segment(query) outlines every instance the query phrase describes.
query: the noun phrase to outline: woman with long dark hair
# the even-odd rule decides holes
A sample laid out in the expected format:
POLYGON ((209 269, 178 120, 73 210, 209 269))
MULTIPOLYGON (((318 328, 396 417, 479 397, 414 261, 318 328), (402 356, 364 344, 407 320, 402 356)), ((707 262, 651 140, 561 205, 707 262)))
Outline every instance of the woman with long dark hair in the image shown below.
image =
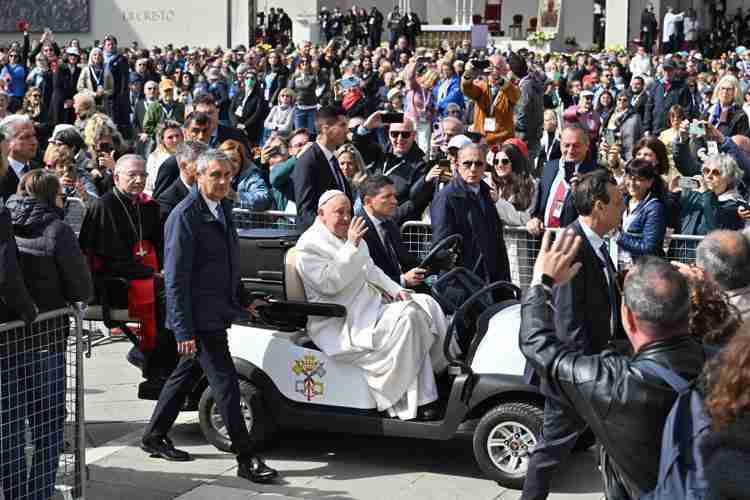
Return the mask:
POLYGON ((501 220, 509 226, 521 226, 526 224, 530 218, 529 209, 534 198, 536 187, 535 179, 530 175, 530 169, 528 160, 518 148, 511 144, 504 144, 496 151, 489 154, 488 162, 491 167, 487 181, 491 188, 491 195, 496 203, 496 207, 501 220))
POLYGON ((621 248, 619 261, 627 265, 643 255, 653 255, 660 256, 664 254, 663 248, 667 222, 665 203, 667 188, 662 178, 658 173, 654 164, 646 160, 636 159, 626 166, 624 186, 626 191, 625 196, 625 212, 623 216, 622 230, 616 244, 621 248))

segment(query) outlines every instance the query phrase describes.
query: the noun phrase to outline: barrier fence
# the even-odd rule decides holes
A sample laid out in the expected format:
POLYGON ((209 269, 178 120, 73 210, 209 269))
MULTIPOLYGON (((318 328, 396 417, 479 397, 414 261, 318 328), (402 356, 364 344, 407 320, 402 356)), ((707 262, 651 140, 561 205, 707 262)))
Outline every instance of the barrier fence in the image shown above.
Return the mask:
MULTIPOLYGON (((523 288, 527 287, 532 278, 534 262, 540 249, 541 237, 532 236, 524 227, 504 227, 504 238, 510 262, 512 281, 523 288)), ((243 209, 235 209, 233 213, 237 229, 271 228, 292 230, 296 228, 294 215, 279 211, 255 212, 243 209)), ((421 258, 427 254, 432 244, 432 233, 431 224, 424 222, 413 221, 402 224, 401 231, 403 241, 411 253, 421 258)), ((695 262, 695 250, 703 236, 671 235, 665 239, 664 253, 668 259, 690 264, 695 262)), ((614 241, 609 241, 610 256, 617 265, 623 265, 623 253, 614 241)))
POLYGON ((0 484, 0 498, 19 500, 47 498, 81 499, 85 497, 85 424, 83 398, 83 351, 81 309, 57 309, 41 314, 34 322, 28 325, 21 321, 0 324, 0 484))

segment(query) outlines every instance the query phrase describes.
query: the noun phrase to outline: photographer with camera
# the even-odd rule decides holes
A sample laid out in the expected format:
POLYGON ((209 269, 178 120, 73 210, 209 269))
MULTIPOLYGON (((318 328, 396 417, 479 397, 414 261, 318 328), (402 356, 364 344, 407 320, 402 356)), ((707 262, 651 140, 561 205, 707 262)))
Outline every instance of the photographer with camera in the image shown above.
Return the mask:
POLYGON ((123 141, 113 121, 106 115, 97 113, 88 120, 84 134, 84 141, 88 149, 85 167, 96 187, 99 196, 111 191, 114 184, 114 170, 118 148, 122 146, 123 141))
POLYGON ((509 68, 504 57, 499 55, 493 55, 487 60, 472 60, 466 63, 461 82, 461 89, 465 96, 474 101, 474 117, 472 130, 483 135, 488 145, 499 145, 509 138, 514 137, 514 109, 520 98, 520 89, 508 78, 509 68), (487 75, 486 79, 478 72, 485 71, 487 75))

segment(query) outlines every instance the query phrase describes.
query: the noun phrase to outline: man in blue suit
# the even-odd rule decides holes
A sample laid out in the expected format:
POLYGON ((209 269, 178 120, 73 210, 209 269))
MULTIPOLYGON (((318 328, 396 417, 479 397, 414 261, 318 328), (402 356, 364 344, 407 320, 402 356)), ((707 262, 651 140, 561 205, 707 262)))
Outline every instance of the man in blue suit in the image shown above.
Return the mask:
POLYGON ((279 475, 255 455, 240 407, 240 395, 238 377, 229 351, 226 330, 234 319, 252 306, 240 283, 239 268, 239 241, 232 218, 231 203, 225 199, 232 181, 232 170, 229 157, 215 150, 209 150, 198 157, 196 183, 186 198, 178 204, 167 219, 165 231, 167 249, 164 266, 168 327, 174 332, 181 360, 165 384, 141 444, 142 449, 153 456, 175 461, 186 461, 192 459, 187 452, 176 449, 167 435, 182 407, 186 396, 201 376, 201 367, 214 394, 216 405, 227 428, 239 465, 237 475, 255 482, 267 482, 279 475))
POLYGON ((562 157, 558 160, 549 161, 544 167, 537 192, 531 219, 527 222, 527 229, 533 236, 540 236, 545 228, 558 228, 567 226, 576 220, 578 213, 573 204, 571 194, 571 185, 576 177, 599 168, 596 163, 587 161, 587 155, 589 148, 589 137, 586 129, 576 123, 565 127, 560 138, 562 157))

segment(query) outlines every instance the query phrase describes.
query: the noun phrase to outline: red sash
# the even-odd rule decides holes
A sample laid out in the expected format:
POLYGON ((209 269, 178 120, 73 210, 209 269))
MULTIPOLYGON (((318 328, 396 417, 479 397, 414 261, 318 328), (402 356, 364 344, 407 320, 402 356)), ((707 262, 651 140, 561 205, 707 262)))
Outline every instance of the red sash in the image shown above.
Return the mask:
MULTIPOLYGON (((156 317, 156 299, 154 278, 131 280, 128 292, 128 310, 131 317, 138 318, 141 322, 141 351, 146 352, 152 351, 156 345, 157 332, 156 317)), ((149 240, 138 241, 133 250, 136 261, 151 268, 156 272, 158 268, 158 262, 154 245, 149 240)))
POLYGON ((552 199, 550 208, 545 226, 552 228, 561 228, 561 223, 560 219, 565 201, 568 191, 565 181, 561 179, 559 183, 552 199))

